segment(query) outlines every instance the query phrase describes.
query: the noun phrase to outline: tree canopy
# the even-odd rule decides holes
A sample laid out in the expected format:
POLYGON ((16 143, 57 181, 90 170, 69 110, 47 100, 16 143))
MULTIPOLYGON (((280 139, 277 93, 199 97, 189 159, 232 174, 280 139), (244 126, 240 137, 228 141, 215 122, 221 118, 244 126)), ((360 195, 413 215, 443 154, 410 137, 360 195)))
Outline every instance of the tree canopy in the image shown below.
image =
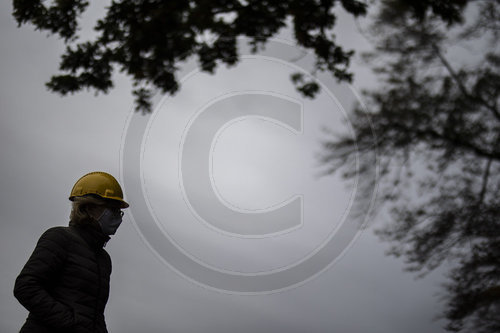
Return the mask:
MULTIPOLYGON (((68 46, 60 61, 61 74, 53 76, 47 84, 49 89, 64 95, 87 88, 106 93, 113 85, 112 74, 116 68, 131 77, 135 87, 136 109, 147 113, 152 109, 150 100, 153 88, 159 88, 162 92, 173 94, 179 89, 176 73, 181 62, 192 56, 197 57, 201 70, 212 73, 219 64, 234 65, 239 61, 237 38, 242 36, 249 38, 254 51, 264 46, 267 40, 275 35, 291 21, 295 39, 298 45, 314 52, 316 59, 315 70, 328 71, 340 81, 351 81, 352 75, 348 70, 349 62, 353 52, 345 50, 335 42, 335 36, 332 31, 336 21, 335 7, 342 6, 344 10, 355 16, 364 15, 366 11, 366 4, 358 0, 290 0, 272 1, 250 0, 179 0, 173 1, 151 0, 120 0, 111 2, 104 17, 97 21, 94 29, 98 33, 94 40, 78 42, 78 19, 88 6, 89 2, 85 0, 54 1, 48 6, 41 0, 14 0, 14 16, 19 24, 31 23, 38 29, 47 31, 63 38, 68 46)), ((300 76, 293 76, 298 88, 306 96, 313 96, 318 89, 317 83, 305 82, 300 76)))
POLYGON ((372 29, 376 51, 366 57, 374 66, 381 83, 380 87, 364 94, 368 117, 362 108, 358 108, 350 115, 355 135, 335 137, 325 143, 324 161, 332 173, 343 169, 347 178, 355 177, 359 171, 363 182, 363 175, 371 160, 366 153, 377 152, 380 171, 378 208, 384 208, 389 221, 378 233, 383 239, 392 243, 390 254, 405 258, 408 269, 424 275, 449 260, 452 267, 446 287, 446 304, 444 316, 448 321, 447 329, 454 331, 485 332, 500 332, 500 116, 499 103, 500 81, 500 51, 498 45, 500 30, 500 0, 456 1, 459 11, 443 13, 441 5, 449 1, 423 1, 419 3, 437 5, 431 10, 420 10, 419 6, 412 8, 399 0, 383 1, 372 29), (359 156, 360 168, 352 167, 359 156))

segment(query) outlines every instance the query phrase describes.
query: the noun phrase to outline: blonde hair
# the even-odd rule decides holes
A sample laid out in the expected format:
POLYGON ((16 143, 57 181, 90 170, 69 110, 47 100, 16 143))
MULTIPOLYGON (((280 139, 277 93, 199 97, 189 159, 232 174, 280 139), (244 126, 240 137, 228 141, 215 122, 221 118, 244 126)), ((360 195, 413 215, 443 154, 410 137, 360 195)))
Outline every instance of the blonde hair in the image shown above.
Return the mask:
POLYGON ((97 221, 90 215, 88 211, 88 207, 92 205, 104 205, 105 201, 97 196, 91 195, 86 195, 84 196, 74 197, 72 200, 72 209, 70 215, 70 220, 69 225, 74 225, 93 224, 97 225, 97 221))

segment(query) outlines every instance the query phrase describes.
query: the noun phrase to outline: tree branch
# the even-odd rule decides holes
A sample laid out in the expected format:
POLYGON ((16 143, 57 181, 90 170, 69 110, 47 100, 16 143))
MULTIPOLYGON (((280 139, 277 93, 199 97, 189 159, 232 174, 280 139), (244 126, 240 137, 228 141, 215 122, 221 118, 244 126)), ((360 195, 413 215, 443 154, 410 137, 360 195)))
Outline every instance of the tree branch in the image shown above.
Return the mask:
MULTIPOLYGON (((426 137, 432 140, 440 140, 444 143, 447 143, 455 147, 460 148, 472 152, 477 155, 477 156, 500 161, 500 151, 489 151, 477 146, 466 140, 463 140, 460 135, 456 135, 452 137, 447 136, 431 128, 421 129, 410 128, 399 123, 391 123, 389 127, 395 128, 399 128, 402 133, 406 133, 413 134, 418 137, 422 138, 424 142, 426 137)), ((386 138, 390 140, 392 138, 388 137, 386 138)))
POLYGON ((472 96, 465 87, 463 83, 459 77, 450 64, 440 51, 437 45, 433 42, 431 45, 433 49, 437 56, 450 74, 453 79, 456 83, 462 93, 467 97, 473 100, 478 102, 484 106, 493 113, 497 120, 500 120, 500 113, 498 109, 493 106, 489 104, 479 96, 472 96))
POLYGON ((490 173, 491 166, 492 164, 493 158, 489 158, 487 162, 487 163, 484 174, 483 174, 481 191, 480 191, 478 203, 477 204, 478 208, 482 203, 484 199, 484 197, 486 193, 487 186, 490 173))

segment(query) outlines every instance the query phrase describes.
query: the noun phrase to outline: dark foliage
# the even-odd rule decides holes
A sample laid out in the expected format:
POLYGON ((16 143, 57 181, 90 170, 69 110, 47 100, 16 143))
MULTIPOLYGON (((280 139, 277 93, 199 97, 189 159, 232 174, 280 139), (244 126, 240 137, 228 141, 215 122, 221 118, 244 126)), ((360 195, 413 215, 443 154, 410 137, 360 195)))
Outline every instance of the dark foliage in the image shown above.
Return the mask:
MULTIPOLYGON (((60 70, 64 73, 53 77, 47 84, 48 88, 63 95, 87 88, 106 93, 113 85, 112 75, 115 67, 130 76, 135 84, 136 110, 148 113, 151 109, 150 97, 154 88, 159 88, 162 92, 173 94, 180 88, 175 75, 179 64, 191 56, 196 56, 203 71, 212 73, 221 62, 229 66, 238 63, 237 37, 248 37, 255 52, 291 20, 295 39, 298 45, 313 51, 316 57, 315 70, 328 71, 340 81, 350 81, 352 76, 348 71, 349 61, 353 52, 344 50, 335 43, 335 36, 332 32, 336 19, 335 11, 340 5, 353 16, 365 15, 366 9, 364 2, 357 0, 266 0, 190 0, 165 1, 161 0, 116 0, 108 7, 105 17, 97 22, 95 29, 98 34, 95 40, 77 43, 78 19, 88 5, 88 1, 80 0, 53 1, 49 6, 43 0, 14 0, 14 16, 19 24, 31 23, 37 28, 61 36, 68 46, 61 59, 60 70)), ((313 82, 296 81, 299 90, 306 96, 313 97, 320 87, 313 82)))
POLYGON ((362 183, 364 170, 351 167, 354 159, 359 156, 362 167, 365 160, 371 160, 367 153, 376 151, 380 168, 380 187, 378 207, 385 207, 391 222, 377 234, 393 244, 389 254, 404 257, 410 271, 420 272, 421 276, 441 265, 446 259, 452 267, 444 296, 446 303, 444 316, 448 321, 447 330, 491 333, 500 331, 500 113, 498 106, 500 89, 500 56, 498 45, 500 0, 468 1, 425 1, 393 0, 383 2, 373 28, 377 50, 366 58, 373 63, 382 83, 379 89, 365 94, 370 122, 361 108, 354 110, 351 120, 356 137, 339 137, 325 144, 324 162, 330 166, 330 173, 343 168, 345 177, 354 177, 359 173, 362 183), (467 57, 467 63, 448 60, 467 49, 474 49, 467 57))

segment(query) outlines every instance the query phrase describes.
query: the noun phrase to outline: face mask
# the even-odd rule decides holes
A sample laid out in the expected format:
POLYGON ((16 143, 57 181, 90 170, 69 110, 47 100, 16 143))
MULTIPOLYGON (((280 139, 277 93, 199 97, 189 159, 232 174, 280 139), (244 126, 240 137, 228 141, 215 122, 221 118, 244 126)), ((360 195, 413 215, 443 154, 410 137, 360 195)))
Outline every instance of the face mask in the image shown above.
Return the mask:
POLYGON ((116 231, 122 222, 122 217, 121 212, 118 214, 114 214, 112 210, 105 208, 105 209, 101 215, 97 220, 100 225, 102 230, 105 235, 114 235, 116 231))

